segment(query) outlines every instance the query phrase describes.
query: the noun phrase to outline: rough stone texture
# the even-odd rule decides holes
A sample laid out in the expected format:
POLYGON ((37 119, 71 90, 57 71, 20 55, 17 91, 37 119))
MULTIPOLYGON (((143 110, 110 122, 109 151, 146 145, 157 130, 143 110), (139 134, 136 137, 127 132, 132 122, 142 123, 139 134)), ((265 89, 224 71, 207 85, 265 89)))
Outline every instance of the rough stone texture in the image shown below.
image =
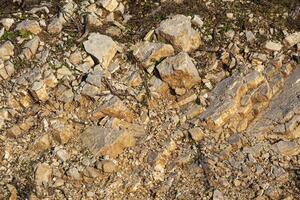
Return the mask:
POLYGON ((85 50, 96 58, 101 65, 105 68, 107 68, 117 51, 117 44, 108 36, 97 33, 91 33, 89 37, 88 36, 88 40, 83 43, 84 45, 85 50))
POLYGON ((157 29, 157 32, 164 38, 172 44, 177 49, 187 52, 196 49, 200 46, 201 43, 200 34, 195 30, 191 27, 191 19, 183 15, 176 15, 171 18, 163 21, 162 21, 160 25, 157 29))
POLYGON ((296 33, 291 34, 287 36, 284 40, 285 45, 289 47, 291 47, 295 45, 300 42, 300 32, 296 32, 296 33))
POLYGON ((25 43, 23 50, 20 56, 20 58, 26 58, 28 60, 32 59, 32 58, 36 53, 39 46, 40 40, 41 39, 37 36, 36 35, 33 39, 25 43))
POLYGON ((102 113, 109 116, 114 117, 121 119, 124 119, 125 121, 132 122, 134 117, 134 115, 117 96, 115 96, 95 110, 94 115, 98 115, 98 113, 102 113))
POLYGON ((34 34, 39 34, 42 30, 38 22, 34 20, 29 20, 27 19, 23 21, 18 24, 17 25, 15 30, 21 30, 28 31, 34 34))
POLYGON ((4 60, 8 60, 10 57, 14 55, 14 48, 13 44, 9 41, 7 41, 1 45, 0 48, 0 59, 4 60))
POLYGON ((143 43, 139 43, 134 46, 133 54, 140 63, 146 68, 154 64, 159 61, 163 58, 174 55, 174 50, 172 46, 167 44, 160 43, 156 43, 142 42, 143 43))
POLYGON ((191 57, 186 53, 181 52, 183 53, 180 53, 175 56, 167 58, 160 63, 157 67, 158 70, 161 77, 163 81, 167 82, 171 87, 176 88, 185 88, 189 89, 201 81, 200 77, 191 57))
POLYGON ((51 181, 52 171, 51 167, 47 164, 46 163, 43 163, 39 164, 36 170, 35 175, 35 181, 37 185, 46 185, 51 181))
POLYGON ((109 129, 98 127, 89 127, 82 133, 81 138, 81 139, 83 146, 88 148, 93 154, 98 156, 105 155, 112 157, 115 157, 119 155, 125 148, 134 146, 136 141, 135 142, 134 134, 131 132, 127 130, 117 130, 109 129))
POLYGON ((116 0, 99 0, 99 3, 107 10, 111 12, 115 10, 118 6, 118 1, 116 0))
POLYGON ((36 99, 36 100, 44 102, 48 100, 49 98, 49 96, 46 90, 46 86, 45 85, 42 81, 37 81, 39 82, 34 82, 34 83, 31 88, 31 91, 33 95, 36 99))

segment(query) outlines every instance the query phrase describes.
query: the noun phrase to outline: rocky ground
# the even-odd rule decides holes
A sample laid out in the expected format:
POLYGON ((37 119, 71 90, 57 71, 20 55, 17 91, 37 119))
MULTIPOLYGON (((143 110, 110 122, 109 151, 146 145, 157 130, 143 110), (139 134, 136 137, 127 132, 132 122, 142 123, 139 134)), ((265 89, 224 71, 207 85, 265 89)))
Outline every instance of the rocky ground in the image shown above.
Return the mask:
POLYGON ((300 2, 296 0, 174 0, 49 0, 2 0, 0 9, 0 199, 203 199, 224 200, 239 199, 273 200, 278 199, 291 200, 300 198, 300 2))

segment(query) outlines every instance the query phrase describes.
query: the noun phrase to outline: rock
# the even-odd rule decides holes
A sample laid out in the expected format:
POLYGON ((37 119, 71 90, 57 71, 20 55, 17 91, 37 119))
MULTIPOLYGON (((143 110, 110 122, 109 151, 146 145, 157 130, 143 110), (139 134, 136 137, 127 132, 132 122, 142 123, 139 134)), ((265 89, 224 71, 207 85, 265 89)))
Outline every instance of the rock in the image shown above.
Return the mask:
POLYGON ((100 112, 111 117, 114 117, 125 120, 125 121, 132 122, 134 117, 134 115, 126 106, 122 101, 121 99, 120 99, 116 96, 115 96, 98 108, 96 110, 94 114, 96 114, 100 112))
POLYGON ((30 60, 36 53, 39 46, 40 40, 38 36, 36 36, 31 40, 29 41, 24 45, 23 50, 20 56, 21 59, 26 58, 28 60, 30 60))
POLYGON ((51 180, 52 174, 52 170, 50 166, 48 164, 44 163, 40 163, 37 167, 35 174, 35 179, 36 185, 40 186, 43 185, 47 186, 48 184, 51 180))
POLYGON ((94 98, 99 95, 100 95, 101 91, 100 88, 97 87, 88 83, 86 83, 83 87, 81 93, 83 95, 88 96, 92 98, 94 98))
POLYGON ((0 59, 4 60, 4 61, 9 59, 10 57, 14 55, 14 48, 13 44, 9 41, 7 41, 1 45, 0 48, 0 59))
POLYGON ((67 172, 67 175, 76 180, 80 180, 81 179, 81 175, 76 167, 74 167, 70 168, 67 172))
POLYGON ((52 142, 50 137, 49 134, 45 134, 43 135, 37 139, 33 146, 34 146, 34 151, 38 153, 47 150, 51 147, 51 144, 52 142))
POLYGON ((21 22, 17 25, 15 30, 22 30, 30 32, 34 34, 37 34, 41 32, 43 30, 40 27, 38 22, 34 20, 29 20, 27 19, 21 22))
POLYGON ((200 77, 196 68, 193 62, 192 63, 192 59, 187 53, 181 52, 175 56, 167 58, 160 63, 157 67, 158 70, 161 77, 163 81, 167 82, 172 88, 177 88, 175 87, 189 89, 201 81, 200 77))
POLYGON ((113 12, 118 6, 118 1, 116 0, 99 0, 98 2, 107 10, 111 12, 113 12))
POLYGON ((204 134, 201 128, 197 127, 190 129, 189 132, 193 140, 197 142, 202 140, 204 136, 204 134))
POLYGON ((159 61, 163 58, 174 55, 174 50, 172 46, 168 44, 158 43, 141 42, 141 43, 136 44, 134 47, 133 54, 140 63, 146 68, 154 64, 158 61, 159 61))
POLYGON ((113 161, 109 160, 106 160, 102 161, 102 167, 104 172, 109 173, 115 172, 117 168, 117 166, 113 161))
POLYGON ((193 25, 197 26, 199 28, 203 28, 201 27, 205 24, 204 23, 200 17, 199 15, 195 15, 192 20, 193 21, 191 21, 193 25))
POLYGON ((177 146, 175 142, 172 140, 169 141, 164 148, 164 150, 158 154, 155 160, 154 170, 161 173, 164 173, 167 163, 171 156, 172 152, 174 152, 177 146))
POLYGON ((118 130, 104 128, 96 126, 92 127, 90 127, 85 130, 81 135, 81 139, 83 146, 87 148, 96 156, 106 155, 111 157, 113 158, 119 155, 125 148, 134 146, 136 142, 136 140, 133 132, 124 129, 118 130))
POLYGON ((190 18, 183 15, 176 15, 171 18, 163 21, 162 21, 157 29, 158 34, 164 38, 168 41, 177 49, 187 52, 197 49, 200 45, 201 43, 200 34, 195 30, 191 27, 191 22, 190 18))
POLYGON ((46 87, 44 83, 45 82, 39 81, 35 82, 34 82, 31 88, 32 95, 36 98, 36 100, 44 102, 48 100, 49 98, 49 96, 46 90, 46 87))
POLYGON ((6 30, 9 30, 10 28, 14 23, 15 22, 13 18, 4 18, 0 20, 0 22, 4 27, 6 30))
POLYGON ((283 46, 279 43, 278 43, 271 41, 267 41, 264 47, 266 49, 272 51, 280 51, 282 47, 283 46))
POLYGON ((80 51, 77 51, 73 53, 69 56, 69 60, 73 65, 77 65, 80 64, 83 60, 82 55, 80 51))
POLYGON ((285 38, 283 42, 284 42, 284 43, 287 47, 291 47, 297 44, 298 43, 300 43, 300 32, 296 32, 296 33, 291 34, 286 37, 285 38))
POLYGON ((149 90, 151 91, 151 95, 157 98, 161 98, 165 97, 169 95, 169 88, 168 84, 164 82, 158 78, 157 79, 154 75, 149 81, 149 90))
POLYGON ((252 32, 247 30, 246 32, 245 30, 246 40, 249 42, 253 42, 255 40, 255 36, 252 32))
POLYGON ((300 152, 300 148, 299 144, 295 143, 297 142, 285 141, 281 141, 273 145, 275 150, 276 150, 280 153, 285 156, 291 156, 298 155, 300 152))
POLYGON ((224 200, 224 196, 223 196, 222 192, 218 191, 220 190, 215 190, 213 194, 213 200, 224 200))
POLYGON ((111 37, 97 33, 91 33, 87 41, 83 42, 85 50, 97 59, 98 62, 105 68, 107 68, 117 51, 117 44, 113 41, 111 37))
POLYGON ((67 151, 63 149, 60 149, 56 151, 56 154, 58 158, 64 162, 68 160, 70 157, 70 156, 67 151))
POLYGON ((14 125, 14 126, 8 129, 7 132, 7 136, 11 138, 15 138, 19 137, 22 133, 22 131, 18 125, 14 125))
POLYGON ((53 18, 51 22, 49 24, 47 28, 47 31, 51 34, 57 34, 61 32, 63 28, 63 21, 60 19, 62 18, 56 17, 54 18, 53 18))
POLYGON ((65 124, 61 122, 57 122, 53 124, 53 136, 56 141, 62 144, 66 144, 74 135, 73 129, 71 125, 65 125, 65 124))

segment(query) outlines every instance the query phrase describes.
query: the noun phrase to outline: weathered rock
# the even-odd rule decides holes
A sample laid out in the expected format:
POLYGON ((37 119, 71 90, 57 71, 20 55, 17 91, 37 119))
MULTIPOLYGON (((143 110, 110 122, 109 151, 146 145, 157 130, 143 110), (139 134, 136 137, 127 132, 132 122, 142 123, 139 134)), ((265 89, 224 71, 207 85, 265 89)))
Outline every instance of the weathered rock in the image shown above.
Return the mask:
POLYGON ((134 46, 133 54, 140 63, 145 67, 147 67, 153 64, 155 64, 155 62, 159 61, 163 58, 174 55, 174 50, 172 46, 167 44, 160 43, 156 43, 142 42, 143 43, 139 43, 134 46))
POLYGON ((22 133, 22 131, 18 125, 14 125, 14 126, 7 130, 7 136, 12 138, 16 138, 20 136, 22 133))
POLYGON ((63 20, 60 19, 62 18, 56 17, 54 18, 53 18, 51 22, 49 24, 47 28, 47 31, 52 34, 57 34, 61 32, 63 28, 63 22, 64 24, 63 20))
POLYGON ((166 97, 169 93, 169 88, 168 84, 164 82, 158 78, 157 79, 154 75, 149 81, 149 89, 151 92, 152 96, 153 96, 157 98, 161 98, 166 97))
POLYGON ((162 173, 166 172, 165 171, 165 167, 171 156, 171 155, 176 148, 177 147, 176 143, 172 140, 171 139, 169 143, 164 147, 163 151, 158 154, 155 161, 155 165, 154 167, 155 171, 162 173))
POLYGON ((51 180, 52 174, 52 170, 50 166, 48 164, 44 163, 40 163, 37 167, 35 174, 35 181, 38 186, 45 185, 46 187, 51 180))
POLYGON ((38 82, 34 82, 31 88, 31 91, 33 95, 36 99, 37 100, 44 102, 48 100, 49 98, 49 96, 46 90, 46 88, 45 84, 41 81, 36 81, 38 82))
POLYGON ((72 126, 58 121, 59 122, 54 123, 53 126, 53 136, 55 140, 62 144, 64 144, 68 142, 74 135, 74 132, 72 126))
POLYGON ((205 24, 204 23, 200 17, 201 16, 195 15, 192 20, 193 21, 191 21, 193 25, 197 26, 199 28, 203 28, 201 27, 205 24))
POLYGON ((111 12, 113 12, 118 6, 118 1, 116 0, 99 0, 99 3, 107 10, 111 12))
POLYGON ((204 138, 204 134, 201 128, 197 127, 190 129, 189 132, 190 133, 193 140, 197 141, 197 142, 202 140, 204 138))
POLYGON ((100 64, 105 68, 107 68, 117 51, 117 44, 113 41, 111 37, 97 33, 91 33, 88 39, 88 40, 83 43, 84 45, 85 50, 97 59, 100 64))
POLYGON ((188 52, 192 50, 197 49, 200 45, 201 43, 200 34, 195 30, 191 27, 191 22, 190 18, 183 15, 176 15, 171 18, 163 21, 162 21, 160 25, 157 29, 158 34, 160 35, 168 41, 176 48, 183 51, 188 52))
POLYGON ((300 43, 300 32, 296 32, 296 33, 291 34, 286 37, 285 36, 284 42, 286 46, 291 47, 297 44, 298 43, 300 43))
POLYGON ((102 165, 103 171, 107 173, 111 173, 116 171, 117 166, 113 161, 109 160, 104 160, 103 162, 102 160, 102 165))
POLYGON ((66 150, 64 149, 58 149, 56 152, 57 157, 64 162, 68 160, 70 157, 70 156, 66 150))
POLYGON ((157 67, 157 68, 162 79, 166 82, 173 88, 185 88, 189 89, 201 81, 201 79, 197 70, 193 62, 191 57, 186 53, 182 52, 183 53, 180 53, 175 56, 167 58, 160 63, 157 67))
POLYGON ((278 43, 271 41, 267 41, 264 47, 266 49, 272 51, 280 51, 282 47, 283 46, 279 43, 278 43))
POLYGON ((125 120, 129 122, 132 122, 134 117, 134 115, 126 106, 122 101, 121 99, 120 99, 116 96, 115 96, 98 108, 96 110, 93 115, 97 115, 98 112, 102 113, 111 117, 114 117, 125 120))
POLYGON ((49 134, 45 134, 43 135, 37 139, 33 146, 33 150, 38 153, 49 149, 51 146, 52 141, 51 140, 51 136, 50 138, 49 134))
POLYGON ((281 141, 275 144, 274 145, 275 150, 276 150, 280 153, 285 156, 289 156, 298 155, 300 152, 300 148, 299 144, 295 143, 297 142, 285 141, 281 141))
POLYGON ((4 27, 6 30, 9 30, 10 28, 14 23, 14 19, 12 18, 4 18, 0 20, 0 22, 4 27))
POLYGON ((77 51, 73 53, 69 56, 69 60, 73 65, 77 65, 80 64, 83 60, 82 55, 80 51, 77 51))
POLYGON ((134 146, 136 142, 136 140, 134 136, 134 133, 124 129, 122 130, 118 130, 102 128, 101 127, 93 126, 95 127, 90 127, 88 128, 82 133, 81 138, 82 143, 84 147, 88 148, 93 154, 97 156, 106 155, 111 157, 115 157, 119 155, 125 148, 134 146))
POLYGON ((35 36, 32 40, 28 41, 24 46, 22 53, 21 52, 20 58, 22 58, 23 60, 24 56, 27 60, 33 59, 32 58, 36 53, 39 46, 39 44, 40 40, 38 36, 35 36))
POLYGON ((0 59, 4 60, 4 61, 9 59, 10 57, 14 55, 14 48, 13 44, 9 41, 7 41, 1 45, 0 48, 0 59))
POLYGON ((21 22, 17 25, 15 30, 22 30, 30 32, 34 34, 39 34, 42 30, 38 22, 34 20, 29 20, 27 19, 21 22))

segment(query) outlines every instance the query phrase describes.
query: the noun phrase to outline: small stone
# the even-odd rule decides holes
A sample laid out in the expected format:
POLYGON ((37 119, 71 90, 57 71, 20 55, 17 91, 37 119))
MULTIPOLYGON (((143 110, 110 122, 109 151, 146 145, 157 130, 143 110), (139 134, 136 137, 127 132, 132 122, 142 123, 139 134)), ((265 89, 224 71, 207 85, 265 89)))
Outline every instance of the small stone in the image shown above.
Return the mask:
POLYGON ((28 41, 24 46, 23 50, 20 56, 20 58, 26 57, 25 58, 28 60, 30 60, 36 53, 39 46, 40 40, 38 36, 35 36, 32 40, 28 41))
POLYGON ((193 25, 197 26, 199 28, 203 28, 201 27, 205 24, 204 23, 200 17, 201 16, 195 15, 192 20, 193 21, 191 21, 193 25))
POLYGON ((63 21, 60 19, 62 18, 56 17, 54 18, 53 18, 49 25, 48 24, 47 31, 51 34, 57 34, 61 32, 63 28, 63 21))
POLYGON ((117 166, 113 161, 109 160, 106 160, 102 161, 102 167, 104 172, 109 173, 115 172, 117 168, 117 166))
POLYGON ((107 10, 111 12, 113 12, 118 6, 118 1, 116 0, 99 0, 99 3, 107 10))
POLYGON ((255 36, 252 32, 247 30, 245 33, 246 37, 246 40, 249 42, 253 42, 255 40, 255 36))
POLYGON ((224 200, 224 196, 223 196, 222 192, 218 191, 220 190, 215 190, 213 194, 213 200, 224 200))
POLYGON ((14 125, 14 126, 7 130, 7 136, 11 138, 15 138, 19 137, 22 133, 22 131, 18 125, 14 125))
POLYGON ((162 21, 157 29, 158 34, 164 38, 168 41, 177 49, 187 52, 197 49, 200 45, 201 43, 200 34, 195 30, 191 27, 191 22, 190 18, 183 15, 176 15, 171 18, 163 21, 162 21))
POLYGON ((266 49, 270 51, 280 51, 282 47, 283 46, 279 43, 278 43, 271 41, 267 41, 264 47, 266 49))
POLYGON ((39 137, 36 141, 33 146, 34 146, 34 151, 38 153, 49 149, 51 146, 51 140, 49 134, 44 134, 43 136, 39 137))
POLYGON ((69 56, 69 60, 73 65, 77 65, 80 64, 83 60, 82 55, 80 51, 77 51, 73 53, 69 56))
POLYGON ((175 87, 189 89, 200 82, 202 80, 201 79, 197 70, 193 62, 192 63, 192 59, 187 53, 181 52, 175 56, 167 58, 160 63, 157 67, 157 68, 162 79, 169 84, 172 88, 177 88, 175 87))
POLYGON ((189 132, 190 133, 193 140, 197 142, 202 140, 204 138, 204 134, 201 128, 197 127, 190 129, 189 132))
POLYGON ((9 30, 10 28, 14 23, 14 19, 12 18, 4 18, 0 20, 0 22, 4 27, 6 30, 9 30))
POLYGON ((299 145, 295 142, 287 141, 281 141, 273 145, 275 149, 276 150, 280 153, 285 156, 289 156, 298 155, 300 153, 300 149, 299 145))
POLYGON ((69 125, 65 125, 61 123, 57 123, 56 125, 55 123, 54 129, 53 136, 55 140, 62 144, 65 144, 72 138, 74 134, 73 135, 73 130, 71 126, 69 125))
POLYGON ((44 163, 40 163, 37 168, 35 174, 35 180, 36 184, 40 186, 43 185, 47 186, 48 184, 51 180, 52 175, 52 171, 51 167, 48 164, 44 163))
POLYGON ((76 167, 74 167, 72 168, 67 171, 67 175, 76 180, 80 180, 81 179, 81 175, 76 167))
POLYGON ((7 41, 1 45, 0 48, 0 59, 4 60, 4 61, 9 59, 10 57, 14 55, 14 48, 13 44, 9 41, 7 41))
POLYGON ((121 99, 120 99, 116 96, 114 96, 108 101, 97 109, 95 112, 96 113, 100 112, 111 117, 115 117, 121 119, 123 119, 129 122, 132 122, 134 117, 134 115, 122 101, 121 99))
POLYGON ((287 47, 291 47, 299 43, 300 43, 300 32, 296 32, 296 33, 291 34, 286 37, 285 36, 284 43, 287 47))
POLYGON ((34 82, 32 88, 31 86, 31 91, 34 97, 38 100, 44 102, 48 100, 49 98, 49 96, 46 90, 46 86, 45 85, 42 81, 37 81, 39 82, 34 82))
POLYGON ((18 24, 15 30, 22 30, 30 32, 34 34, 37 34, 41 32, 43 30, 40 27, 38 22, 34 20, 29 20, 27 19, 23 21, 18 24))
POLYGON ((87 41, 83 42, 85 50, 97 59, 98 61, 102 66, 102 67, 107 68, 115 55, 117 51, 117 44, 113 41, 111 37, 97 33, 91 33, 87 41))
POLYGON ((163 58, 174 55, 174 50, 172 46, 168 44, 158 43, 156 43, 143 42, 136 44, 133 48, 133 54, 140 63, 146 68, 154 64, 159 61, 163 58))
POLYGON ((58 149, 60 150, 57 150, 56 154, 58 158, 64 162, 68 160, 70 157, 70 156, 67 151, 63 149, 58 149))
POLYGON ((94 127, 90 127, 85 130, 81 135, 81 139, 83 146, 87 148, 96 156, 106 155, 114 158, 115 157, 121 153, 125 148, 134 146, 136 141, 134 135, 134 133, 128 130, 120 130, 108 129, 95 126, 94 127))
POLYGON ((90 98, 95 98, 96 96, 100 95, 101 92, 100 88, 97 87, 88 83, 86 83, 82 89, 82 90, 81 94, 87 96, 92 97, 90 98))

